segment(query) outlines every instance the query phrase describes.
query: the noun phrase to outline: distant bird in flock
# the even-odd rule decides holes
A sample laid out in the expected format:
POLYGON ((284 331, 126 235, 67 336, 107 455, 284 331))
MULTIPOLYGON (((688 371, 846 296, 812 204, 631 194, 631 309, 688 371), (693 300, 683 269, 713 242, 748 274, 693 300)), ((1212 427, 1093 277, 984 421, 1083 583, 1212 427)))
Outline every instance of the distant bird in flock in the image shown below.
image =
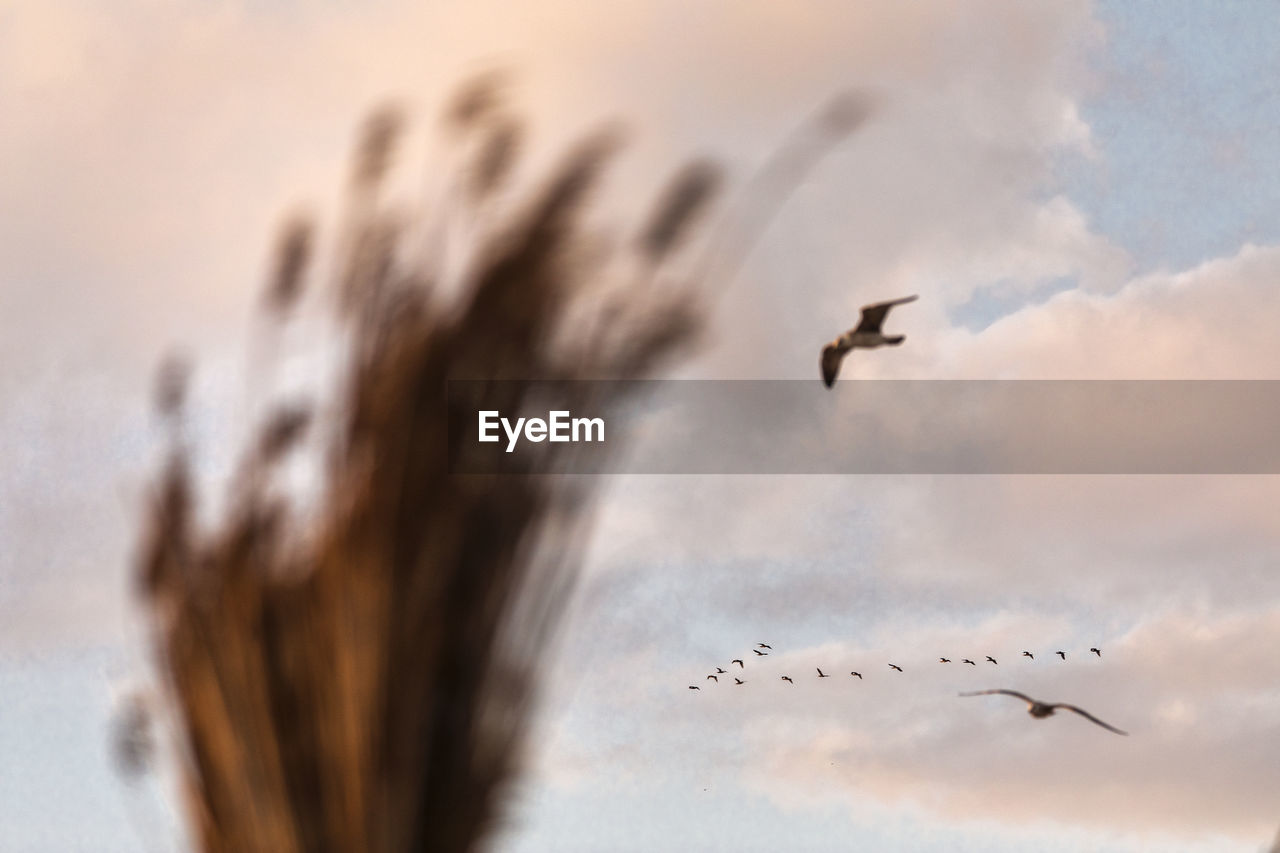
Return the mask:
POLYGON ((726 672, 725 670, 719 667, 716 668, 716 673, 719 674, 725 674, 726 672))
POLYGON ((1100 658, 1101 656, 1101 650, 1095 647, 1088 650, 1093 653, 1100 658))
POLYGON ((787 681, 788 682, 794 684, 793 680, 788 676, 784 675, 782 677, 781 675, 781 680, 787 681))
POLYGON ((1045 703, 1034 699, 1016 691, 1004 689, 992 689, 980 691, 961 693, 960 696, 965 697, 996 694, 1013 696, 1022 700, 1028 704, 1028 713, 1035 718, 1039 719, 1052 716, 1057 709, 1065 709, 1076 713, 1096 724, 1108 730, 1121 735, 1127 735, 1127 733, 1104 722, 1078 707, 1067 703, 1045 703))
POLYGON ((759 656, 767 656, 768 654, 767 652, 763 652, 756 649, 752 649, 753 653, 759 656))
POLYGON ((736 685, 741 685, 745 683, 744 681, 736 677, 735 676, 734 681, 736 685))
POLYGON ((740 669, 745 667, 744 666, 743 661, 740 659, 735 659, 731 661, 731 665, 735 663, 739 665, 740 669))
POLYGON ((899 672, 903 672, 902 668, 898 666, 891 663, 887 665, 893 669, 899 672))
POLYGON ((951 663, 950 659, 948 659, 944 657, 940 657, 939 660, 940 663, 951 663))
POLYGON ((1022 656, 1034 659, 1034 655, 1028 651, 1023 650, 1025 651, 1022 652, 1022 656))
POLYGON ((962 659, 962 663, 976 666, 976 664, 973 660, 967 659, 962 659))
POLYGON ((851 671, 850 674, 851 676, 856 677, 861 680, 863 679, 863 678, 862 674, 856 671, 851 671))
POLYGON ((818 675, 818 677, 822 678, 831 677, 826 674, 822 672, 821 668, 816 668, 818 675))
POLYGON ((700 687, 692 685, 687 689, 694 690, 700 690, 700 687))
POLYGON ((1066 655, 1064 651, 1058 651, 1054 653, 1057 654, 1063 660, 1065 660, 1066 655))
POLYGON ((985 660, 997 665, 998 665, 998 662, 991 656, 986 656, 985 660))
POLYGON ((887 345, 896 347, 906 339, 903 335, 887 336, 882 333, 881 327, 889 311, 895 306, 911 302, 919 297, 913 296, 866 305, 862 308, 858 325, 823 347, 821 358, 821 368, 823 381, 828 388, 834 384, 844 358, 849 351, 856 348, 874 348, 887 345))
POLYGON ((772 650, 772 646, 768 644, 762 643, 758 643, 757 646, 759 648, 768 649, 772 650))
POLYGON ((718 677, 715 675, 709 675, 708 674, 707 679, 715 681, 718 683, 718 677))

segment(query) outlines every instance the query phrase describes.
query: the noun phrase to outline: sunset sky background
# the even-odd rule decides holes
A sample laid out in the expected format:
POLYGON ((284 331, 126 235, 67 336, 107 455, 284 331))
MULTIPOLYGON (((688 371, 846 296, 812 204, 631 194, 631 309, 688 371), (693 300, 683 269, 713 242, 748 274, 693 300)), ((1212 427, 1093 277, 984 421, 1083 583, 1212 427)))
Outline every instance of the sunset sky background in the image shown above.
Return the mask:
MULTIPOLYGON (((251 398, 242 354, 278 222, 300 206, 319 212, 330 233, 354 129, 370 107, 394 98, 414 122, 399 181, 407 199, 439 196, 451 159, 432 122, 456 82, 493 64, 513 69, 513 99, 530 116, 530 177, 549 156, 602 119, 624 118, 632 133, 599 206, 617 226, 634 220, 663 176, 692 153, 716 155, 739 187, 790 129, 839 89, 874 92, 878 113, 809 177, 717 303, 708 342, 680 376, 817 379, 817 351, 870 301, 914 292, 922 299, 892 316, 908 345, 857 359, 863 378, 1280 378, 1280 5, 1260 2, 991 2, 812 4, 663 0, 429 3, 10 0, 0 10, 0 781, 0 848, 24 851, 139 850, 139 832, 176 837, 163 783, 128 789, 114 777, 105 741, 114 696, 145 677, 142 622, 128 594, 129 563, 146 485, 162 444, 147 401, 154 364, 176 342, 198 357, 196 430, 213 478, 251 398)), ((628 850, 1265 850, 1280 823, 1280 521, 1275 477, 631 477, 608 485, 578 599, 557 651, 530 765, 497 849, 514 852, 628 850), (1013 699, 955 699, 957 691, 1001 686, 1080 704, 1132 734, 1121 740, 1074 717, 1033 723, 1013 699), (762 640, 778 653, 747 670, 747 686, 685 689, 762 640), (990 655, 1000 668, 941 667, 935 658, 990 655), (844 678, 811 679, 815 664, 844 678)))

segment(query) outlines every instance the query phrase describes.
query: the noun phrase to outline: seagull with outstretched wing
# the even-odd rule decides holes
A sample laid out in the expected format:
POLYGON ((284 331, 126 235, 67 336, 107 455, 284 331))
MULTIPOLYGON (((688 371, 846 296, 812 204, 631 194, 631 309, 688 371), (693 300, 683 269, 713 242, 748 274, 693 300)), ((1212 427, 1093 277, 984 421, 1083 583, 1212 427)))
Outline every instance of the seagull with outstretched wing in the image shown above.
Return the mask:
POLYGON ((855 671, 851 671, 850 674, 851 676, 856 677, 861 680, 863 680, 863 677, 860 672, 855 671))
POLYGON ((993 657, 988 655, 985 659, 987 661, 998 665, 998 662, 993 657))
POLYGON ((830 677, 830 676, 822 672, 821 668, 816 668, 818 675, 818 677, 823 678, 830 677))
POLYGON ((1101 652, 1099 648, 1093 647, 1089 651, 1093 653, 1100 658, 1101 656, 1101 652))
POLYGON ((903 671, 901 667, 891 663, 889 663, 888 666, 893 669, 901 673, 903 671))
POLYGON ((790 683, 794 684, 793 680, 788 676, 784 675, 782 677, 781 675, 781 680, 788 681, 786 682, 790 683))
POLYGON ((767 652, 763 652, 756 649, 752 649, 752 652, 758 656, 767 656, 768 654, 767 652))
POLYGON ((1127 733, 1106 723, 1090 714, 1077 706, 1066 703, 1047 703, 1036 700, 1016 691, 1005 689, 991 689, 980 691, 960 693, 962 697, 985 695, 1009 695, 1020 699, 1028 704, 1028 713, 1033 717, 1039 719, 1051 716, 1059 709, 1069 710, 1112 732, 1122 735, 1127 735, 1127 733))
POLYGON ((718 677, 715 675, 707 675, 706 679, 716 681, 718 684, 718 677))
POLYGON ((735 663, 739 665, 741 670, 744 666, 742 659, 735 659, 731 661, 731 665, 735 663))
POLYGON ((887 336, 882 333, 881 327, 889 311, 895 306, 911 302, 917 299, 916 294, 907 297, 870 304, 862 308, 858 325, 826 345, 822 350, 821 361, 822 378, 826 386, 830 387, 834 384, 844 358, 849 351, 856 348, 871 348, 900 345, 905 339, 904 335, 887 336))

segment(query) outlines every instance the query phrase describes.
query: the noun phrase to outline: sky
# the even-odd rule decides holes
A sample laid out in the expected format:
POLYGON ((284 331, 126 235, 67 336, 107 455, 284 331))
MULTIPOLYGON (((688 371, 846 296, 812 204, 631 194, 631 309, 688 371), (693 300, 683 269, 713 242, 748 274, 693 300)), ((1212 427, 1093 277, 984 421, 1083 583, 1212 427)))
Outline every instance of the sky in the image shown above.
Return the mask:
MULTIPOLYGON (((739 187, 793 126, 834 92, 855 87, 875 95, 877 113, 800 186, 715 306, 709 339, 681 376, 814 379, 818 345, 848 325, 862 303, 911 292, 922 298, 892 315, 908 345, 857 364, 866 378, 1280 379, 1280 166, 1274 156, 1280 124, 1280 6, 1262 2, 969 2, 778 5, 764 0, 476 3, 12 0, 0 6, 0 667, 0 847, 22 851, 133 850, 157 834, 183 850, 163 781, 128 787, 113 775, 105 743, 113 700, 146 672, 139 615, 127 592, 134 531, 161 441, 146 400, 154 364, 176 342, 196 354, 201 446, 225 446, 255 405, 242 356, 275 225, 299 207, 332 218, 354 127, 374 104, 400 102, 417 126, 398 178, 407 199, 439 196, 450 151, 427 129, 452 83, 493 63, 514 69, 515 97, 531 121, 530 175, 559 148, 605 119, 622 117, 631 133, 601 205, 623 220, 641 210, 659 176, 695 153, 716 156, 739 187)), ((558 647, 528 767, 497 849, 514 853, 585 850, 1265 850, 1280 820, 1280 582, 1275 477, 618 477, 607 483, 580 590, 558 647), (1012 699, 953 695, 990 686, 1078 703, 1131 733, 1122 740, 1071 716, 1033 722, 1012 699), (747 686, 686 690, 760 641, 776 653, 748 663, 747 686), (936 658, 997 657, 986 669, 937 664, 936 658)))

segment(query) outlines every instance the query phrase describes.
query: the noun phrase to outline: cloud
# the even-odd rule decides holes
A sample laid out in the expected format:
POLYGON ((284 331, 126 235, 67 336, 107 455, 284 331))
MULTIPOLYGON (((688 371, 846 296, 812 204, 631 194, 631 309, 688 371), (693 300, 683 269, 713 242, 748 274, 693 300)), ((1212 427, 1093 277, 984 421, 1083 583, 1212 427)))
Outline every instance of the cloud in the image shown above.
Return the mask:
MULTIPOLYGON (((1064 158, 1106 166, 1106 144, 1081 117, 1102 35, 1089 3, 830 4, 802 15, 775 3, 585 2, 430 4, 165 4, 136 0, 113 7, 24 1, 0 12, 0 105, 21 124, 0 139, 0 232, 0 389, 13 404, 0 413, 0 445, 20 448, 40 472, 0 471, 0 530, 25 536, 0 575, 27 579, 6 585, 4 642, 75 644, 123 618, 123 566, 125 536, 101 543, 102 505, 143 456, 142 391, 158 351, 185 340, 212 364, 214 396, 242 414, 235 350, 279 216, 301 200, 332 217, 354 121, 385 96, 400 96, 420 123, 400 175, 409 194, 436 180, 433 167, 448 160, 424 128, 444 93, 466 70, 497 61, 516 68, 518 101, 534 116, 535 164, 602 116, 633 121, 632 149, 613 175, 611 209, 641 210, 656 180, 692 150, 721 156, 740 185, 795 124, 836 88, 867 87, 885 108, 800 187, 733 283, 717 294, 717 326, 693 373, 718 377, 816 377, 817 350, 872 299, 919 291, 923 299, 893 319, 910 342, 891 358, 859 360, 859 377, 1273 378, 1280 359, 1273 326, 1280 248, 1255 245, 1189 270, 1134 276, 1129 252, 1099 234, 1056 177, 1064 158), (119 591, 112 608, 94 608, 108 577, 119 591), (93 576, 83 595, 58 592, 93 576)), ((581 789, 607 769, 659 780, 711 762, 802 817, 824 797, 852 810, 868 799, 919 810, 913 821, 1071 824, 1241 837, 1273 826, 1275 668, 1264 653, 1277 645, 1274 480, 1267 478, 1097 479, 657 478, 620 479, 602 513, 552 707, 564 713, 544 760, 561 762, 555 781, 581 789), (1068 663, 1015 670, 1028 692, 1077 701, 1135 733, 1122 742, 1076 718, 1031 721, 1013 701, 953 698, 967 672, 935 670, 938 653, 1015 657, 1029 645, 1072 648, 1068 663), (777 640, 779 655, 755 665, 743 695, 705 690, 690 704, 686 684, 760 640, 777 640), (859 694, 847 675, 783 690, 781 668, 807 672, 815 658, 877 670, 859 694), (911 676, 890 681, 889 656, 911 665, 911 676), (1100 642, 1103 661, 1076 657, 1100 642)))
MULTIPOLYGON (((747 728, 747 752, 760 757, 747 772, 752 783, 785 805, 815 797, 919 804, 949 820, 1032 824, 1040 820, 1193 839, 1220 833, 1255 839, 1274 823, 1272 793, 1280 782, 1280 754, 1271 748, 1273 723, 1262 709, 1274 706, 1277 670, 1265 651, 1280 640, 1280 607, 1207 619, 1196 614, 1172 611, 1146 620, 1105 648, 1103 658, 1021 661, 1014 658, 976 670, 935 663, 913 673, 910 687, 895 686, 891 693, 872 680, 856 685, 831 682, 840 697, 809 701, 804 710, 747 728), (1017 701, 1006 697, 955 698, 955 687, 1010 686, 1050 701, 1073 701, 1132 732, 1123 742, 1070 714, 1034 721, 1017 701)), ((907 631, 896 642, 909 645, 915 636, 907 631)))

